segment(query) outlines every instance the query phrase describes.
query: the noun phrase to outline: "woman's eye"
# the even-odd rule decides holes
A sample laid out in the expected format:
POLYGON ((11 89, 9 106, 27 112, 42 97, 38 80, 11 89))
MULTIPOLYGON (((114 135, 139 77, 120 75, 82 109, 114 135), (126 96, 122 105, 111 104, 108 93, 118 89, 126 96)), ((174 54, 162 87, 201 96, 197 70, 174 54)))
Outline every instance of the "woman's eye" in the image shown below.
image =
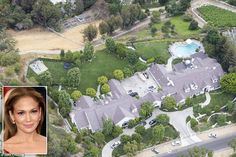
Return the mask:
POLYGON ((18 112, 18 116, 19 114, 20 116, 24 114, 24 112, 18 112))
POLYGON ((37 110, 33 110, 32 113, 37 113, 38 111, 37 110))

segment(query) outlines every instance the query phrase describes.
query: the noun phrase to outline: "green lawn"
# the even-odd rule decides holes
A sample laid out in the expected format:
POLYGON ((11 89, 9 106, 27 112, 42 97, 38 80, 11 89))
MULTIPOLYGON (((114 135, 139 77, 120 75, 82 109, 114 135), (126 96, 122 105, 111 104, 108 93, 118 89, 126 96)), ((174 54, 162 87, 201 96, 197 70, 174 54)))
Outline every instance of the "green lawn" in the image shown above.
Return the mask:
POLYGON ((168 51, 168 47, 169 43, 165 41, 151 41, 147 42, 143 42, 137 43, 135 45, 137 54, 143 57, 144 58, 148 58, 160 56, 164 58, 163 59, 167 61, 170 56, 169 52, 168 51))
MULTIPOLYGON (((121 60, 110 54, 106 53, 103 51, 97 51, 95 55, 95 59, 90 63, 86 63, 82 65, 79 67, 81 71, 81 78, 80 85, 78 89, 83 93, 85 93, 86 88, 91 87, 95 88, 96 90, 97 84, 97 78, 102 75, 107 75, 105 76, 111 77, 112 76, 112 72, 116 69, 122 69, 127 66, 128 66, 128 62, 121 60)), ((64 62, 59 61, 47 60, 41 59, 45 62, 44 63, 48 68, 52 75, 54 80, 53 83, 60 84, 60 82, 61 78, 65 78, 67 74, 67 70, 65 70, 63 66, 64 62)), ((37 78, 37 75, 29 68, 27 76, 29 78, 33 76, 33 77, 37 78)), ((66 89, 70 92, 74 90, 67 87, 66 89)))
MULTIPOLYGON (((60 79, 64 77, 66 77, 67 72, 68 71, 64 69, 64 62, 63 62, 56 60, 46 59, 42 59, 46 67, 48 67, 48 68, 52 75, 54 81, 53 82, 53 83, 60 84, 60 79)), ((37 76, 30 67, 28 70, 27 77, 29 78, 33 76, 33 77, 37 78, 37 76)))
POLYGON ((97 78, 102 75, 111 76, 113 71, 116 69, 123 69, 123 68, 128 66, 128 64, 126 61, 122 60, 119 59, 110 54, 106 53, 103 51, 99 51, 95 53, 96 58, 90 63, 83 64, 80 68, 81 72, 81 80, 79 88, 83 93, 86 89, 86 88, 91 87, 96 88, 97 86, 97 78))
POLYGON ((200 33, 200 29, 196 30, 190 30, 188 29, 190 22, 183 21, 181 16, 177 16, 172 18, 171 19, 171 23, 175 25, 175 29, 178 35, 182 36, 193 35, 198 35, 200 33))
POLYGON ((222 27, 231 27, 236 26, 236 13, 234 13, 230 11, 213 6, 209 5, 210 6, 203 6, 199 8, 198 9, 200 13, 201 13, 203 17, 206 21, 211 23, 215 25, 215 26, 222 27))

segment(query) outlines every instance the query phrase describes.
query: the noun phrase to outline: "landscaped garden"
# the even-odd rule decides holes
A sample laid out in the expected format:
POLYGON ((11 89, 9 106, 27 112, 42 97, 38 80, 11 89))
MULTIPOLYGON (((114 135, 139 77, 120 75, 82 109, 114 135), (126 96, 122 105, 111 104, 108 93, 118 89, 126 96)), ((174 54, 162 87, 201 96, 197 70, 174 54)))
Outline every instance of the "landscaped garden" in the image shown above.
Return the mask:
POLYGON ((134 44, 136 49, 137 54, 141 56, 142 58, 147 59, 149 58, 161 56, 165 62, 166 61, 167 61, 170 56, 169 52, 168 51, 168 47, 169 43, 165 41, 150 41, 148 42, 139 42, 134 44))
POLYGON ((203 6, 199 8, 198 9, 198 10, 202 15, 205 20, 210 23, 214 25, 214 26, 221 27, 232 27, 236 26, 236 13, 223 9, 214 6, 208 5, 210 6, 203 6))
POLYGON ((211 99, 210 103, 206 106, 202 108, 199 104, 205 101, 205 95, 201 95, 196 97, 192 99, 193 107, 194 114, 197 119, 198 116, 198 122, 194 120, 191 122, 193 126, 191 127, 196 131, 203 131, 209 129, 213 126, 215 127, 218 126, 226 125, 228 121, 235 122, 235 121, 232 117, 233 107, 231 106, 234 106, 232 100, 234 99, 235 95, 222 92, 221 90, 217 90, 210 93, 211 99), (212 115, 214 115, 210 118, 208 118, 212 115))

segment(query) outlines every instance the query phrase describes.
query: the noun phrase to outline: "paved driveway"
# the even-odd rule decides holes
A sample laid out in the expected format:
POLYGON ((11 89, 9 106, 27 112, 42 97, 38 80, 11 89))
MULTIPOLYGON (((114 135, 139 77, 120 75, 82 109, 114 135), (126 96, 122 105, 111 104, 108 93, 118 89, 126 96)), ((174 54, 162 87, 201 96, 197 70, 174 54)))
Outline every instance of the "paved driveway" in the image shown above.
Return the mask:
POLYGON ((149 88, 148 90, 148 87, 153 86, 155 89, 152 91, 157 91, 156 86, 157 88, 157 85, 153 78, 150 76, 148 76, 148 79, 144 77, 143 73, 142 72, 138 72, 140 73, 137 73, 133 76, 128 78, 121 81, 121 84, 128 94, 129 89, 130 90, 132 90, 132 92, 136 92, 138 93, 140 97, 142 97, 147 94, 150 90, 149 88))

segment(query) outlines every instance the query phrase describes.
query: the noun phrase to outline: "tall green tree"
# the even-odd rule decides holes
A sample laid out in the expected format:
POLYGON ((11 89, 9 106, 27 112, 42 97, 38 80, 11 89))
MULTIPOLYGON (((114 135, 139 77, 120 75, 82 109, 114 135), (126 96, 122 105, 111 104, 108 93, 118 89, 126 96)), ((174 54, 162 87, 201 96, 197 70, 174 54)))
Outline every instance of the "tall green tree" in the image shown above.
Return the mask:
POLYGON ((89 61, 93 59, 94 55, 94 47, 91 42, 87 42, 85 45, 83 53, 83 58, 87 61, 89 61))
POLYGON ((110 37, 108 37, 105 42, 106 48, 107 49, 109 53, 111 53, 115 54, 117 49, 116 46, 116 44, 114 40, 110 37))
POLYGON ((165 132, 165 129, 163 125, 158 125, 154 127, 152 131, 152 143, 154 144, 158 142, 159 143, 161 143, 163 141, 165 132))
POLYGON ((141 106, 141 108, 139 112, 139 115, 142 117, 146 118, 147 117, 153 112, 154 108, 153 104, 149 102, 144 102, 141 106))
POLYGON ((232 73, 224 75, 222 79, 221 78, 220 83, 221 87, 225 92, 235 94, 236 92, 236 73, 232 73))
POLYGON ((177 104, 176 105, 176 101, 172 96, 168 96, 164 98, 162 102, 162 108, 169 110, 174 110, 175 109, 177 104))
POLYGON ((59 98, 58 106, 59 104, 59 110, 63 117, 69 116, 68 115, 71 110, 72 106, 70 100, 70 96, 65 90, 61 90, 63 91, 60 91, 59 96, 58 100, 59 98))
POLYGON ((43 85, 47 85, 47 86, 52 84, 53 80, 51 73, 48 71, 47 71, 43 72, 43 73, 39 75, 39 82, 43 85))
POLYGON ((113 123, 111 119, 106 119, 108 120, 104 120, 103 123, 103 131, 102 131, 105 136, 108 136, 112 134, 113 128, 113 123))
POLYGON ((67 81, 70 86, 77 87, 79 86, 81 73, 80 74, 80 69, 77 67, 70 69, 67 73, 67 81))
POLYGON ((97 37, 97 33, 98 33, 97 27, 91 24, 89 26, 85 28, 83 32, 84 36, 84 39, 88 39, 86 40, 91 41, 97 37))

